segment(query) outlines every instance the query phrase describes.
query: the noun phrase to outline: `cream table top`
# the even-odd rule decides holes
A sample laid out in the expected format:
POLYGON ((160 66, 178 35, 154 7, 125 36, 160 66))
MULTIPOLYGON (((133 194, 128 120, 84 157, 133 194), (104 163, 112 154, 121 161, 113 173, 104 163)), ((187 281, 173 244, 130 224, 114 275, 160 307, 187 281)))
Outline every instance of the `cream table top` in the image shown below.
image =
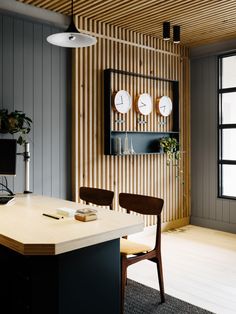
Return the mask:
POLYGON ((96 244, 119 238, 126 235, 142 231, 144 226, 142 218, 138 216, 126 214, 99 207, 96 207, 97 211, 98 219, 94 221, 86 222, 80 222, 72 217, 68 217, 58 220, 43 216, 42 213, 56 214, 56 209, 62 207, 77 209, 87 207, 96 208, 82 204, 49 197, 30 194, 21 194, 15 196, 15 201, 6 205, 0 205, 0 244, 20 253, 26 255, 56 255, 96 244))

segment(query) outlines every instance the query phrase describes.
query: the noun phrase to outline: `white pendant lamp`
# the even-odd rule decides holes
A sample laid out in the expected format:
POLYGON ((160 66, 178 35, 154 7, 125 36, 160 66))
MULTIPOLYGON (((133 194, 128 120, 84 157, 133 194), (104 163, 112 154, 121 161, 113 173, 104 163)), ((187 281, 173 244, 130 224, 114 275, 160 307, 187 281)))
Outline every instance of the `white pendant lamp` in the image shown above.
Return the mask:
POLYGON ((76 27, 73 20, 73 0, 71 2, 71 22, 68 28, 65 32, 52 34, 47 37, 47 41, 51 44, 58 46, 71 48, 75 48, 86 47, 94 45, 97 41, 95 37, 85 34, 80 33, 76 27))

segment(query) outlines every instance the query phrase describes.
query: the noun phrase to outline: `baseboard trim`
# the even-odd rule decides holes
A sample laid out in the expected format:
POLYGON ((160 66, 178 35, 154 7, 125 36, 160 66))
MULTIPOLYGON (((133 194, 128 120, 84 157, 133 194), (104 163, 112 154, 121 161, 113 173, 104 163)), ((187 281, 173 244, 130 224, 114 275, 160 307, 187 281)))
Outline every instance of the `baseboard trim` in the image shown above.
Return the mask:
MULTIPOLYGON (((167 231, 171 229, 181 228, 182 227, 190 224, 190 217, 185 217, 187 218, 184 218, 168 222, 164 223, 163 222, 161 226, 162 232, 167 231)), ((154 226, 148 226, 143 229, 145 230, 139 233, 142 234, 146 236, 152 235, 156 230, 156 225, 152 225, 154 226)))
MULTIPOLYGON (((187 218, 184 218, 168 222, 164 223, 162 223, 162 232, 183 227, 184 226, 189 225, 190 217, 185 217, 187 218)), ((129 234, 129 239, 134 241, 138 241, 141 239, 139 238, 144 238, 155 235, 156 229, 156 225, 151 225, 153 226, 149 226, 145 227, 143 231, 130 235, 129 234)), ((149 242, 145 243, 148 244, 148 243, 149 242)))
MULTIPOLYGON (((175 220, 168 222, 162 223, 161 228, 162 232, 167 231, 171 229, 174 229, 182 227, 190 224, 190 217, 186 217, 184 218, 183 218, 175 220)), ((151 235, 156 229, 156 225, 152 225, 154 226, 148 226, 144 228, 144 231, 142 231, 142 233, 144 232, 147 237, 150 233, 151 235)))
POLYGON ((162 231, 166 231, 172 229, 179 228, 190 224, 190 217, 186 217, 179 219, 163 223, 162 224, 162 231))
POLYGON ((231 224, 214 220, 205 219, 191 216, 191 225, 195 225, 197 226, 204 227, 217 230, 234 233, 236 233, 236 224, 231 224))

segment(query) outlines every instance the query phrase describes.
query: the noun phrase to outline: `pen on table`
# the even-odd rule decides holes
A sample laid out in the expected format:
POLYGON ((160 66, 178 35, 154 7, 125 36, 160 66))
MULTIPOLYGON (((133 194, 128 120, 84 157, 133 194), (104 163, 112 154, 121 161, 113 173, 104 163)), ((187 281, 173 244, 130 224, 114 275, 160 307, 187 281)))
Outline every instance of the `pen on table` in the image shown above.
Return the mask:
POLYGON ((50 214, 43 213, 42 215, 55 219, 57 219, 57 220, 61 218, 65 218, 62 216, 58 216, 50 214))

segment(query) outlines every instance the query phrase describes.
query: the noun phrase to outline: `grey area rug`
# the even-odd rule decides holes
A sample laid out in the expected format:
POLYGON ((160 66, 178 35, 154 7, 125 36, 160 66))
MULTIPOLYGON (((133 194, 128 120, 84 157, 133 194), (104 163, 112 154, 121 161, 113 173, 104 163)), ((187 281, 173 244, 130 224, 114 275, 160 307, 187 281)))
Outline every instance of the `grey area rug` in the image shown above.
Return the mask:
POLYGON ((160 298, 159 291, 136 282, 129 279, 128 280, 125 293, 125 297, 124 314, 154 314, 158 313, 167 314, 185 314, 189 313, 194 314, 206 314, 213 313, 208 311, 188 303, 168 295, 166 295, 166 302, 160 305, 160 298))

